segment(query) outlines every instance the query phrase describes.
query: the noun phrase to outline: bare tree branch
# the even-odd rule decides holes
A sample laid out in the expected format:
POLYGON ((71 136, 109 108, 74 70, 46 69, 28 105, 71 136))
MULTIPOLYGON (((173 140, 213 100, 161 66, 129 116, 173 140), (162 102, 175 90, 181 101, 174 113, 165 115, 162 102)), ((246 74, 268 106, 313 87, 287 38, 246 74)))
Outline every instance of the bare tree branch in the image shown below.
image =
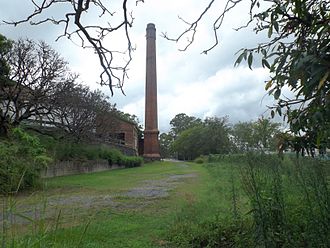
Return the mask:
MULTIPOLYGON (((181 17, 178 17, 182 22, 188 25, 187 29, 180 34, 180 35, 175 38, 171 38, 167 33, 162 33, 162 37, 170 41, 179 42, 182 38, 187 36, 189 37, 187 43, 183 49, 179 49, 179 51, 185 51, 191 46, 195 39, 195 36, 197 32, 198 25, 207 14, 212 7, 216 0, 209 0, 209 3, 202 13, 196 18, 196 20, 191 23, 185 20, 181 17)), ((215 19, 213 23, 214 43, 208 48, 201 52, 204 54, 206 54, 211 50, 218 45, 219 41, 219 34, 218 32, 222 25, 226 14, 234 8, 238 4, 245 0, 227 0, 224 9, 220 13, 215 19)), ((252 2, 256 2, 256 0, 249 0, 252 2)), ((252 9, 251 11, 251 20, 252 18, 252 9)))
POLYGON ((202 19, 204 15, 208 12, 215 0, 211 0, 208 5, 200 15, 194 22, 190 23, 184 20, 183 18, 179 17, 178 18, 186 24, 188 25, 188 28, 183 32, 176 38, 171 38, 166 34, 168 33, 162 33, 163 38, 168 39, 166 40, 178 42, 180 40, 186 35, 190 33, 191 33, 190 38, 188 41, 188 44, 182 49, 178 49, 181 51, 186 51, 190 45, 194 42, 195 35, 197 31, 197 28, 199 23, 202 19))
MULTIPOLYGON (((92 49, 97 54, 102 70, 100 74, 100 84, 109 86, 112 96, 113 94, 113 88, 120 88, 123 94, 123 87, 125 79, 128 78, 127 73, 130 62, 131 64, 133 48, 129 33, 129 28, 131 28, 134 20, 132 13, 128 9, 128 1, 124 0, 119 11, 122 12, 121 21, 111 19, 117 12, 109 9, 102 0, 44 0, 40 3, 34 0, 30 0, 34 7, 34 11, 24 19, 16 21, 4 21, 4 23, 16 26, 25 23, 29 23, 32 25, 39 25, 48 23, 58 25, 63 25, 63 33, 57 37, 56 41, 64 37, 68 38, 73 42, 77 44, 73 39, 78 38, 78 45, 84 48, 92 49), (119 51, 105 46, 105 38, 110 35, 124 28, 125 37, 127 44, 125 51, 119 51), (83 17, 88 13, 95 13, 99 11, 98 17, 95 22, 89 25, 85 25, 82 21, 83 17), (54 11, 57 6, 63 6, 71 10, 64 13, 62 17, 53 17, 49 15, 49 11, 54 11), (114 59, 118 57, 126 57, 124 64, 120 66, 114 64, 114 59), (100 17, 111 20, 104 24, 100 24, 100 17), (47 11, 47 18, 41 15, 47 11)), ((137 0, 136 5, 141 2, 145 0, 137 0)))

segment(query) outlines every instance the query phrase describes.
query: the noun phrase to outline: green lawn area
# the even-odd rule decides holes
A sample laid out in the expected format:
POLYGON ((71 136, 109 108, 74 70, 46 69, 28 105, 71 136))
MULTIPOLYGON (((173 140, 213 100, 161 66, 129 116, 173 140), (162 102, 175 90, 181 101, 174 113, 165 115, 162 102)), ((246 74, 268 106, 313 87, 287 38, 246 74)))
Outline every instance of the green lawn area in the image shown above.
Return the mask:
MULTIPOLYGON (((37 236, 43 240, 39 241, 51 247, 156 247, 166 243, 162 240, 177 212, 186 204, 190 202, 196 202, 204 196, 211 181, 211 177, 204 166, 191 163, 177 162, 153 162, 137 168, 115 170, 103 172, 46 179, 44 189, 30 194, 26 193, 15 198, 15 208, 13 212, 25 215, 32 219, 39 216, 44 217, 44 221, 34 222, 22 221, 17 216, 13 230, 7 230, 7 239, 12 235, 16 237, 21 236, 15 241, 25 243, 30 239, 34 241, 37 236), (24 230, 25 238, 21 239, 23 235, 22 230, 24 230), (33 215, 33 211, 38 213, 33 215)), ((39 247, 38 243, 35 247, 39 247)))

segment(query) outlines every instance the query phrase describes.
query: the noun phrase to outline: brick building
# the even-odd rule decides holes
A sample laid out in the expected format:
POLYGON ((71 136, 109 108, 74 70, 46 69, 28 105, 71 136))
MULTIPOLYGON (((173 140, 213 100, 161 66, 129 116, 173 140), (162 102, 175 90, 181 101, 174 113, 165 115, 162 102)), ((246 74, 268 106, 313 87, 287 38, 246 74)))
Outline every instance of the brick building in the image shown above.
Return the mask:
POLYGON ((131 150, 133 152, 129 152, 133 155, 138 155, 139 143, 138 127, 132 122, 124 119, 120 117, 109 114, 107 115, 99 116, 97 117, 96 134, 100 139, 108 143, 110 143, 119 148, 131 150))

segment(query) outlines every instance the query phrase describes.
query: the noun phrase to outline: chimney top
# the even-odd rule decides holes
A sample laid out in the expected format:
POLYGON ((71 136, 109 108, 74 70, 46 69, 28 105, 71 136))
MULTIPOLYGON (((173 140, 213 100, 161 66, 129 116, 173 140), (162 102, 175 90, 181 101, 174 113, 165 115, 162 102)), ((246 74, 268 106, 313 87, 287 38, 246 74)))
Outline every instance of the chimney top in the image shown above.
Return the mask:
POLYGON ((148 23, 147 25, 147 29, 155 29, 155 24, 152 23, 148 23))
POLYGON ((147 32, 146 36, 147 40, 148 38, 155 39, 156 39, 156 31, 155 24, 151 23, 149 23, 148 25, 147 23, 146 34, 147 32))

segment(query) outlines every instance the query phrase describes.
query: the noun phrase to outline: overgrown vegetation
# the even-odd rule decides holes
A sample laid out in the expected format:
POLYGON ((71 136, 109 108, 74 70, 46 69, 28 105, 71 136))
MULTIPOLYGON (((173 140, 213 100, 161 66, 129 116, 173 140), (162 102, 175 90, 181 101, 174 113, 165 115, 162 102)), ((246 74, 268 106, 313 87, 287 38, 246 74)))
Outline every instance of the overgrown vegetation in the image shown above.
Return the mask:
POLYGON ((235 156, 213 156, 209 158, 213 163, 207 165, 208 170, 214 178, 214 183, 210 185, 208 195, 205 199, 195 204, 187 204, 178 215, 175 223, 171 228, 168 238, 175 247, 321 247, 329 247, 330 233, 330 214, 329 210, 330 202, 329 187, 330 165, 328 161, 302 158, 286 158, 282 160, 272 155, 260 155, 251 154, 235 156))
MULTIPOLYGON (((20 232, 11 234, 12 228, 7 227, 7 243, 13 241, 17 247, 22 247, 26 244, 36 247, 41 244, 50 247, 78 247, 78 243, 82 247, 329 247, 329 180, 330 172, 329 161, 302 158, 286 157, 282 160, 274 155, 248 154, 250 155, 215 155, 202 157, 203 165, 197 164, 158 162, 130 170, 121 170, 49 179, 44 194, 51 198, 52 203, 58 196, 64 207, 74 210, 77 206, 79 211, 71 215, 63 208, 61 212, 57 206, 54 218, 42 218, 43 211, 49 214, 55 206, 47 205, 47 200, 38 205, 42 209, 36 209, 38 220, 31 219, 29 235, 23 236, 20 232), (136 197, 127 197, 126 192, 137 187, 141 191, 141 184, 162 181, 170 175, 183 175, 185 174, 197 176, 179 184, 177 188, 171 190, 169 196, 160 198, 136 197), (111 199, 106 206, 91 200, 91 194, 97 199, 111 199), (113 202, 120 203, 123 208, 108 206, 113 202), (93 201, 93 206, 86 208, 87 201, 93 201), (93 216, 91 223, 86 216, 93 216)), ((8 212, 15 214, 19 213, 19 203, 8 203, 8 212)), ((40 192, 30 196, 35 199, 40 192)), ((7 215, 9 225, 11 215, 7 215)), ((24 198, 24 202, 32 200, 24 198)))
POLYGON ((48 165, 52 161, 51 157, 47 155, 46 151, 41 144, 38 138, 29 134, 18 128, 14 128, 10 135, 9 139, 0 141, 0 194, 6 194, 19 191, 20 190, 37 186, 39 184, 40 170, 48 165))
POLYGON ((8 139, 0 140, 0 194, 6 194, 15 192, 40 185, 40 171, 48 166, 51 162, 71 160, 107 160, 110 167, 115 164, 129 168, 141 166, 143 162, 142 158, 134 156, 126 156, 119 150, 102 145, 91 145, 80 143, 76 143, 66 140, 59 141, 49 136, 45 136, 41 135, 37 136, 27 132, 19 128, 14 128, 9 134, 8 139))
POLYGON ((57 161, 78 160, 108 160, 110 166, 115 165, 122 165, 128 168, 133 167, 141 166, 144 160, 140 157, 134 156, 127 156, 125 155, 117 149, 109 147, 105 145, 101 145, 97 144, 93 145, 85 143, 77 143, 70 140, 66 140, 64 139, 60 141, 55 139, 51 137, 43 136, 39 136, 48 153, 57 161))

